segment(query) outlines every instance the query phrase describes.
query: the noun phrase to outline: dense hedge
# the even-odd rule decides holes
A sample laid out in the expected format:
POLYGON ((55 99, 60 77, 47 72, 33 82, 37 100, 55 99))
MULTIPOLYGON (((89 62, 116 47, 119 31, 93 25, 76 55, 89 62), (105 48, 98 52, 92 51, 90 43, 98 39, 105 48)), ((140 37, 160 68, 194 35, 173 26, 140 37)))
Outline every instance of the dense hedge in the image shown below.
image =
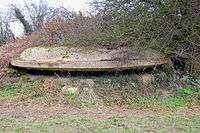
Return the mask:
POLYGON ((198 67, 198 64, 200 56, 200 0, 116 0, 95 0, 92 4, 98 15, 100 15, 104 18, 105 22, 109 20, 116 27, 113 31, 113 33, 118 34, 114 40, 118 40, 117 44, 122 45, 133 45, 139 47, 152 47, 157 48, 169 54, 173 54, 188 58, 192 62, 196 62, 198 67))

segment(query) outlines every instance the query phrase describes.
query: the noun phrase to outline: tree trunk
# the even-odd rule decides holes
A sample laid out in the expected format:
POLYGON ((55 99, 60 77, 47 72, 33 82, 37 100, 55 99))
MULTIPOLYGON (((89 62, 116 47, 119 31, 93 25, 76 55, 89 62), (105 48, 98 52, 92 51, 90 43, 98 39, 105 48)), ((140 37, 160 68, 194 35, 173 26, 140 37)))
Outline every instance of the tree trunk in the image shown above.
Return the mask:
POLYGON ((15 13, 15 17, 23 24, 25 32, 25 34, 30 34, 34 31, 33 30, 31 26, 25 18, 21 11, 20 10, 20 9, 15 6, 14 7, 13 9, 15 13))

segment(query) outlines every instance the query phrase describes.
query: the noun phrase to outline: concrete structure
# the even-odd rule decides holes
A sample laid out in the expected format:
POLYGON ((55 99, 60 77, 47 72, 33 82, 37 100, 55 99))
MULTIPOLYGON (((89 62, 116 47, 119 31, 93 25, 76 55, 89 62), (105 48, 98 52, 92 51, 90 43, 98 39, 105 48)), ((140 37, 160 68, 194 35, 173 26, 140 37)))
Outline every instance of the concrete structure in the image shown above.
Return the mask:
POLYGON ((28 69, 49 70, 53 71, 55 70, 78 71, 112 71, 119 70, 136 69, 146 67, 150 67, 164 64, 168 63, 168 59, 161 53, 157 51, 149 49, 145 50, 136 50, 129 48, 108 49, 104 48, 84 47, 79 48, 75 47, 34 47, 26 50, 16 57, 12 58, 11 65, 22 68, 28 69))

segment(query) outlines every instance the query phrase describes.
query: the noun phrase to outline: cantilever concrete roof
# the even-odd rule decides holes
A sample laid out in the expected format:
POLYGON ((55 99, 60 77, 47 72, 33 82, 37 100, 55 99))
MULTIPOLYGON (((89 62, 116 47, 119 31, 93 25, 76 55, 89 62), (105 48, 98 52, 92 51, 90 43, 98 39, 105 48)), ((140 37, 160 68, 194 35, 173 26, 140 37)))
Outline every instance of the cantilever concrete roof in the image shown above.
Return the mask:
POLYGON ((16 57, 12 58, 11 65, 18 67, 29 69, 48 70, 55 70, 78 71, 106 71, 119 70, 134 69, 153 66, 160 65, 168 63, 168 59, 161 53, 151 49, 145 50, 134 50, 130 48, 123 48, 113 49, 84 47, 80 48, 74 47, 34 47, 26 50, 16 57))

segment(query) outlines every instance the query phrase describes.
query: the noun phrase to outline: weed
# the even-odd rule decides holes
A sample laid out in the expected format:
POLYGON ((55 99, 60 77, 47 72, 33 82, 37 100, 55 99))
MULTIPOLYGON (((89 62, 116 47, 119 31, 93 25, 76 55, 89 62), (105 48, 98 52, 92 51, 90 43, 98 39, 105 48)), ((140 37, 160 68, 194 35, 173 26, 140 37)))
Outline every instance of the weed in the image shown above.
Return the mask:
POLYGON ((67 88, 66 93, 67 94, 65 94, 68 99, 73 100, 77 98, 78 96, 78 92, 77 88, 73 87, 74 88, 70 87, 72 88, 67 88))

